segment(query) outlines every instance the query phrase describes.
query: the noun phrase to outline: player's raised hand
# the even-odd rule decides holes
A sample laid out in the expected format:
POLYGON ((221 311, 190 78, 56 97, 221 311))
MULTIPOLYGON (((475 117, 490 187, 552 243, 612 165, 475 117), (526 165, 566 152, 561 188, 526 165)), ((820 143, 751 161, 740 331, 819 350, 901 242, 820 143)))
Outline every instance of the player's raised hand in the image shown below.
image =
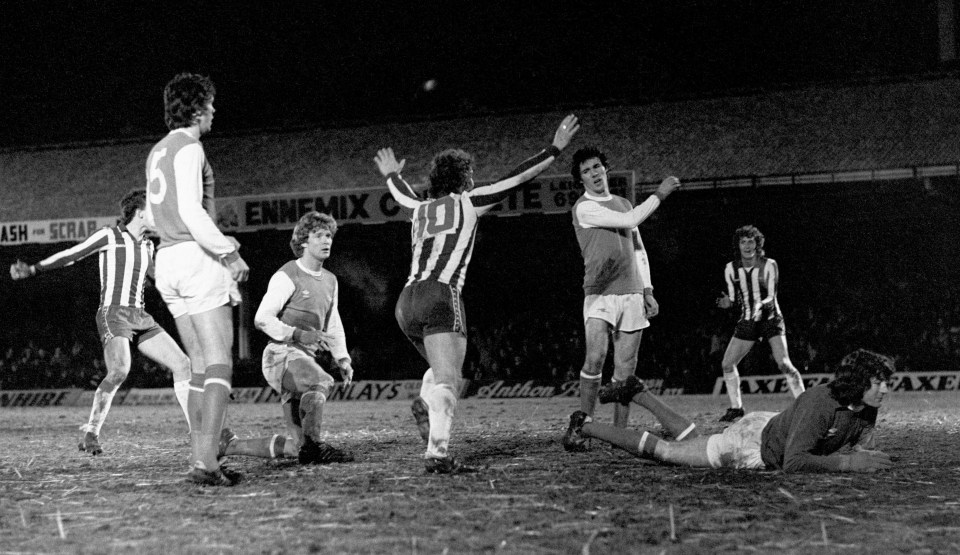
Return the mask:
POLYGON ((13 280, 18 280, 27 278, 33 276, 35 272, 33 267, 22 261, 18 260, 10 266, 10 275, 13 280))
POLYGON ((552 144, 558 149, 561 150, 565 149, 579 129, 578 119, 575 115, 571 114, 565 117, 556 131, 554 137, 552 144))
POLYGON ((681 186, 680 179, 674 176, 669 176, 663 180, 658 188, 657 193, 661 198, 665 198, 681 186))
POLYGON ((379 150, 374 160, 379 170, 384 177, 392 173, 400 173, 405 165, 405 159, 397 160, 391 147, 387 147, 379 150))
POLYGON ((721 297, 717 299, 716 303, 719 308, 725 309, 729 309, 733 303, 730 297, 724 292, 721 297))

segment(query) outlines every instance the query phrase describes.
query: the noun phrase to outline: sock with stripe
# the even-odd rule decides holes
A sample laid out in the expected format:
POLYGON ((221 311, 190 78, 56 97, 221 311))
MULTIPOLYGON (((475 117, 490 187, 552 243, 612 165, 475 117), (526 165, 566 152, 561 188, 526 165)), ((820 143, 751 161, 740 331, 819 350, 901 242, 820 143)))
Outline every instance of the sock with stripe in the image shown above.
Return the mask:
POLYGON ((580 377, 580 410, 588 415, 593 416, 602 376, 598 374, 594 376, 581 372, 580 377))
POLYGON ((217 453, 219 449, 219 438, 225 417, 231 388, 232 370, 229 364, 214 364, 206 367, 203 391, 203 408, 201 418, 201 433, 199 434, 197 460, 208 470, 218 468, 217 453))

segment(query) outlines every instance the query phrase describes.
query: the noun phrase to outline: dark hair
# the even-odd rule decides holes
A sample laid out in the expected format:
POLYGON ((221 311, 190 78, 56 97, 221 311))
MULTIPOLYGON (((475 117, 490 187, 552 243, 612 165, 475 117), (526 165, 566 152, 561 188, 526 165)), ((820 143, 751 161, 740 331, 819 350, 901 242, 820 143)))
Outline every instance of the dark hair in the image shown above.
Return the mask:
POLYGON ((739 260, 741 256, 739 246, 741 238, 753 238, 756 243, 756 247, 755 251, 758 257, 762 257, 765 255, 764 246, 765 238, 762 232, 756 227, 752 225, 745 225, 735 230, 733 237, 733 250, 734 256, 733 260, 739 260))
POLYGON ((608 167, 606 156, 597 146, 587 146, 576 151, 573 156, 570 170, 574 185, 578 186, 582 185, 580 167, 582 163, 592 158, 598 158, 604 168, 608 167))
POLYGON ((324 229, 329 230, 332 236, 336 234, 337 228, 337 222, 333 217, 328 214, 312 211, 305 214, 300 218, 293 231, 292 237, 290 241, 290 245, 296 257, 299 258, 303 255, 304 249, 303 244, 307 242, 310 234, 318 230, 324 229))
POLYGON ((182 73, 177 75, 167 83, 163 92, 166 125, 171 130, 192 126, 196 120, 197 114, 206 110, 207 106, 213 99, 216 92, 214 84, 208 77, 190 73, 182 73))
POLYGON ((439 198, 451 193, 459 193, 470 188, 472 174, 473 156, 461 149, 448 149, 437 154, 432 161, 427 194, 428 198, 439 198))
POLYGON ((146 203, 146 191, 143 189, 137 189, 129 191, 119 202, 121 209, 121 221, 123 225, 127 225, 132 219, 138 209, 141 210, 145 209, 146 203))
POLYGON ((840 363, 835 373, 834 379, 828 384, 832 397, 843 406, 860 403, 864 394, 871 386, 871 379, 876 378, 887 382, 895 371, 895 361, 890 357, 864 349, 858 349, 845 356, 840 363))

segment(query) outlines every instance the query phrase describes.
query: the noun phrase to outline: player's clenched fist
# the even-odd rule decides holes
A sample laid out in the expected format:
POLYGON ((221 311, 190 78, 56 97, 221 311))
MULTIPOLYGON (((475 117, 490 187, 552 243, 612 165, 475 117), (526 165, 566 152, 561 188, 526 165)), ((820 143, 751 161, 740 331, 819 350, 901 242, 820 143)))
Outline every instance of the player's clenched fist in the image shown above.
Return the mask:
POLYGON ((19 260, 10 266, 10 275, 13 280, 25 279, 34 275, 33 267, 22 261, 19 260))

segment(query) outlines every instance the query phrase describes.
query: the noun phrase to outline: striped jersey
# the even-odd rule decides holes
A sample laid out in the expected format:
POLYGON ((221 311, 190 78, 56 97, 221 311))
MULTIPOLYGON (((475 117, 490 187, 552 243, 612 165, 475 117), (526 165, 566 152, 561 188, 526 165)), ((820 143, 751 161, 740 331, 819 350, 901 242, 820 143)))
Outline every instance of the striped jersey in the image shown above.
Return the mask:
POLYGON ((726 264, 724 272, 728 295, 731 299, 735 299, 741 309, 740 320, 754 320, 762 317, 764 303, 768 308, 767 318, 782 317, 782 313, 778 304, 776 296, 776 290, 779 277, 777 264, 773 259, 758 256, 753 267, 749 268, 744 267, 740 259, 726 264))
POLYGON ((395 197, 399 194, 405 197, 401 205, 414 209, 411 219, 412 262, 406 285, 421 281, 436 281, 455 287, 458 291, 462 291, 475 240, 478 217, 507 197, 512 189, 540 173, 560 153, 554 146, 526 160, 497 182, 457 194, 452 193, 440 198, 421 200, 397 172, 387 176, 388 185, 395 197), (509 179, 525 173, 530 173, 504 189, 501 185, 509 179))
POLYGON ((633 207, 627 199, 614 195, 601 198, 584 194, 577 200, 571 213, 576 237, 580 246, 585 268, 583 286, 586 295, 625 295, 643 292, 644 284, 639 273, 635 252, 642 248, 636 228, 624 229, 591 226, 581 221, 579 209, 586 202, 591 202, 613 211, 622 213, 630 211, 633 207))
POLYGON ((182 242, 195 241, 208 252, 220 256, 237 250, 218 229, 215 222, 213 170, 208 162, 200 141, 182 129, 172 131, 154 146, 148 157, 146 166, 148 219, 152 221, 160 238, 160 249, 182 242))
POLYGON ((66 267, 95 253, 99 253, 101 292, 100 306, 130 306, 143 309, 143 294, 146 276, 153 276, 153 265, 154 245, 148 238, 137 239, 122 225, 102 228, 77 245, 48 257, 35 265, 35 270, 39 272, 66 267))

